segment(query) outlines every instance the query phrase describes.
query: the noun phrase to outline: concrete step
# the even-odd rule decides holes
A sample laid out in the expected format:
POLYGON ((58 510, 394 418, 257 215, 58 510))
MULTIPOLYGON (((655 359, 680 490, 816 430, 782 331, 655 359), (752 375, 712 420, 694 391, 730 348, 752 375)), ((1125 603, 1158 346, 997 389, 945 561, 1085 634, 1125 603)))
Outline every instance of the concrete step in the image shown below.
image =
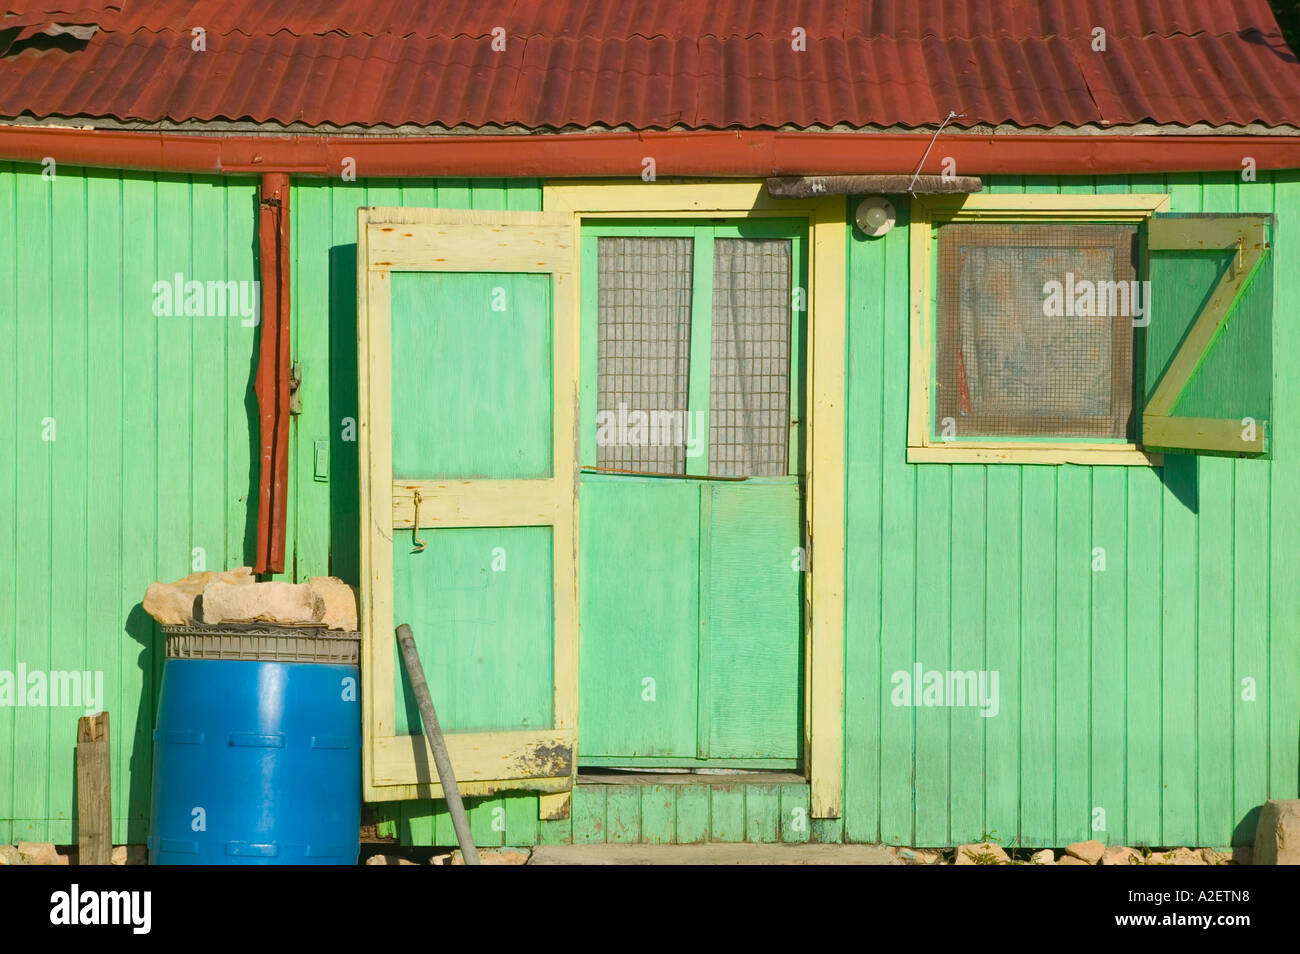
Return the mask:
POLYGON ((660 845, 604 844, 555 846, 539 846, 534 849, 529 864, 539 865, 897 865, 902 863, 880 845, 810 844, 803 845, 710 843, 702 845, 660 845))

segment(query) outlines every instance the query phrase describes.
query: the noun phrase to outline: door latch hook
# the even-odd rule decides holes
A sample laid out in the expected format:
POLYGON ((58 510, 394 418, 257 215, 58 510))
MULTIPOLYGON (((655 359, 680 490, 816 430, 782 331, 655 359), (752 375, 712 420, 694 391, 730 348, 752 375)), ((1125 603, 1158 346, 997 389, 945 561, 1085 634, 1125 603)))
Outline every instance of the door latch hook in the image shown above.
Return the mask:
POLYGON ((420 492, 417 488, 414 492, 414 511, 412 532, 413 548, 411 552, 415 553, 422 552, 426 546, 426 542, 420 539, 418 535, 419 531, 419 511, 421 500, 421 496, 420 492))

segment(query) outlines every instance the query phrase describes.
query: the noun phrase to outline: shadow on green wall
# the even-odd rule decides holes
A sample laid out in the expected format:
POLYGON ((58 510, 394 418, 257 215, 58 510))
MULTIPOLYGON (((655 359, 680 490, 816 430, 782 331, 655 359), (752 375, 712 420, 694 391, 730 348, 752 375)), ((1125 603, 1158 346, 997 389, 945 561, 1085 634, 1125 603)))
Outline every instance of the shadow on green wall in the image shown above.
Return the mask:
POLYGON ((1163 467, 1159 468, 1160 478, 1167 489, 1186 507, 1193 513, 1199 512, 1197 473, 1197 460, 1195 455, 1187 454, 1165 454, 1163 467))
POLYGON ((355 434, 358 411, 356 320, 356 243, 332 246, 329 255, 329 345, 331 464, 330 489, 330 573, 355 586, 360 585, 359 548, 359 466, 355 434), (350 435, 345 423, 352 421, 350 435))
POLYGON ((141 844, 146 842, 149 832, 152 773, 153 735, 157 693, 161 678, 162 640, 156 623, 139 603, 131 609, 123 629, 141 648, 136 660, 141 671, 143 691, 138 694, 134 737, 121 743, 130 747, 127 766, 127 787, 125 793, 114 792, 114 802, 123 797, 126 808, 126 843, 141 844))
MULTIPOLYGON (((261 453, 260 415, 255 388, 261 344, 261 336, 266 327, 265 323, 260 321, 249 356, 249 368, 244 395, 244 406, 246 417, 245 431, 249 441, 248 491, 245 497, 245 519, 242 562, 236 565, 255 565, 257 550, 257 531, 261 453)), ((253 229, 250 247, 250 254, 258 280, 261 281, 260 252, 257 229, 253 229)), ((254 190, 250 198, 252 222, 259 222, 260 211, 258 191, 254 190)))

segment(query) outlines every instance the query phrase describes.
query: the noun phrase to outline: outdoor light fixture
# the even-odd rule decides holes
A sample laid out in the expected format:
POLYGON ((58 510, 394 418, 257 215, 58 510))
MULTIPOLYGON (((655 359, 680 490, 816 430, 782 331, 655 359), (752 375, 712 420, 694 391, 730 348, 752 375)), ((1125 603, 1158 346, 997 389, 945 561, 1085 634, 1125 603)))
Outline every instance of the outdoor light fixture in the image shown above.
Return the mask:
POLYGON ((864 199, 858 206, 855 215, 856 226, 866 235, 872 237, 879 237, 890 231, 895 224, 896 213, 892 204, 884 196, 872 196, 864 199))

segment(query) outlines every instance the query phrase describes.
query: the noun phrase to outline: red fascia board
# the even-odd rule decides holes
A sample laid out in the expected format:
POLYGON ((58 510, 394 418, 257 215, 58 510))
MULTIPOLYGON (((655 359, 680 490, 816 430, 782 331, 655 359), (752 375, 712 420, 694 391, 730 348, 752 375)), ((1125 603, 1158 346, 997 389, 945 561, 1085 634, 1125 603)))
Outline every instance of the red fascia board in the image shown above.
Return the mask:
MULTIPOLYGON (((307 176, 340 176, 348 159, 358 178, 437 176, 462 177, 641 177, 646 157, 654 158, 656 176, 764 177, 774 175, 912 173, 933 139, 929 134, 849 133, 749 130, 419 137, 269 136, 219 136, 48 127, 0 126, 0 159, 39 162, 48 157, 69 165, 231 175, 258 175, 274 171, 307 176)), ((954 160, 956 175, 1075 175, 1240 170, 1248 157, 1258 169, 1300 169, 1300 136, 1092 135, 1012 134, 989 136, 954 134, 937 138, 922 171, 938 174, 946 157, 954 160)))

